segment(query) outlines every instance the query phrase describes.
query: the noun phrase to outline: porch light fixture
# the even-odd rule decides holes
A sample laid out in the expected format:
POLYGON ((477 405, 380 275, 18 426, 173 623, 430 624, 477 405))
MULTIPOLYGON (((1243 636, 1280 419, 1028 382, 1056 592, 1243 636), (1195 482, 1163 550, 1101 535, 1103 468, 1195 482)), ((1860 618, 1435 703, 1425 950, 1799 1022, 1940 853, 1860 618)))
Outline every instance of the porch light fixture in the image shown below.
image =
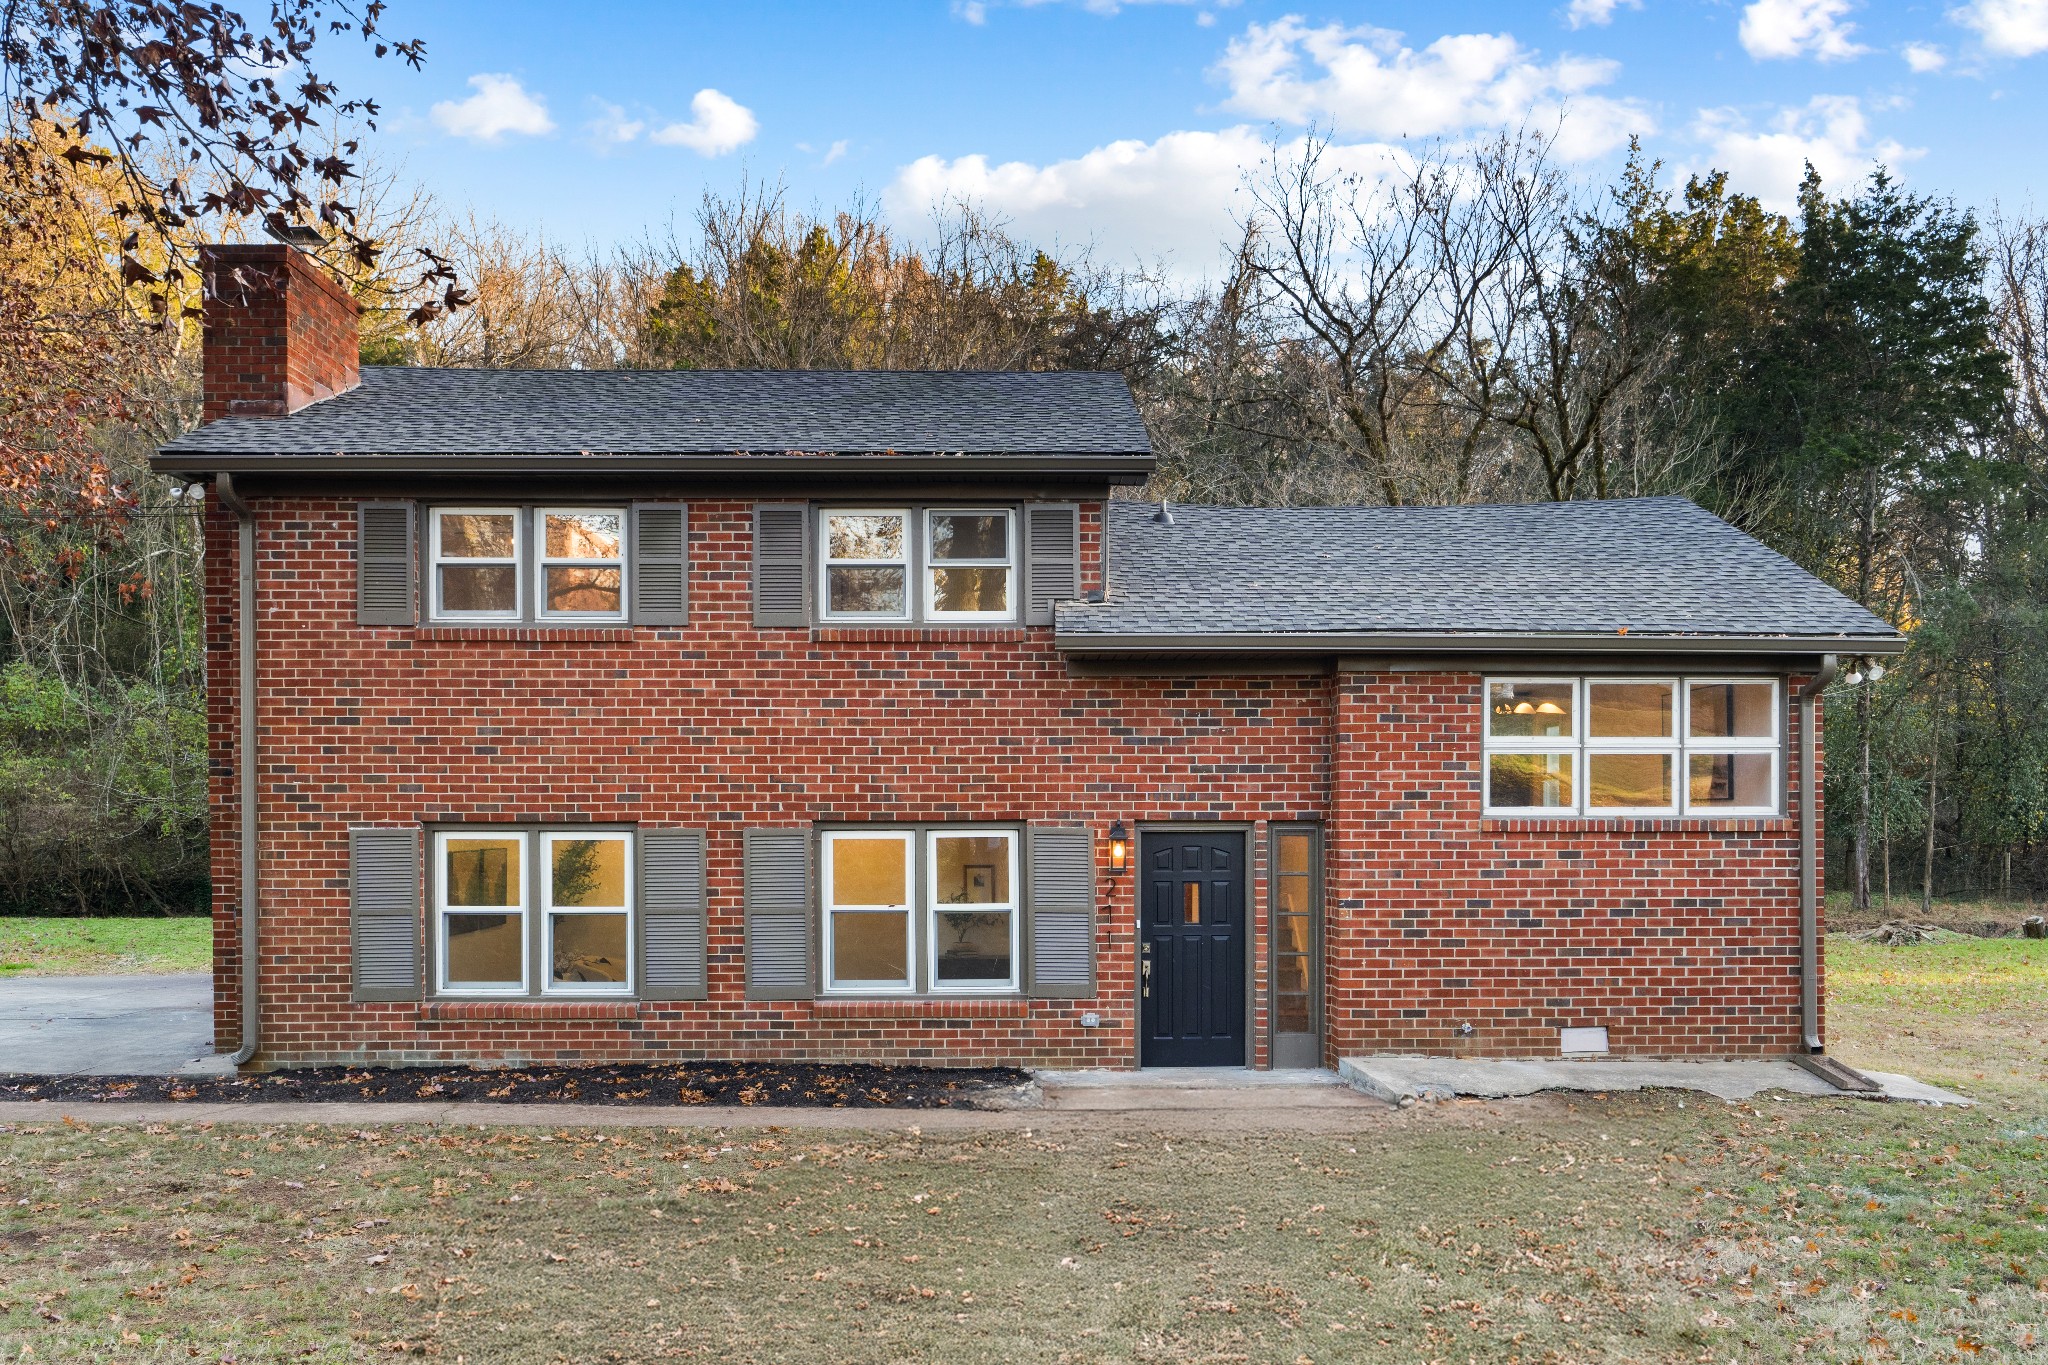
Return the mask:
POLYGON ((1109 861, 1112 875, 1121 875, 1127 870, 1129 851, 1128 833, 1121 819, 1113 822, 1109 832, 1109 861))

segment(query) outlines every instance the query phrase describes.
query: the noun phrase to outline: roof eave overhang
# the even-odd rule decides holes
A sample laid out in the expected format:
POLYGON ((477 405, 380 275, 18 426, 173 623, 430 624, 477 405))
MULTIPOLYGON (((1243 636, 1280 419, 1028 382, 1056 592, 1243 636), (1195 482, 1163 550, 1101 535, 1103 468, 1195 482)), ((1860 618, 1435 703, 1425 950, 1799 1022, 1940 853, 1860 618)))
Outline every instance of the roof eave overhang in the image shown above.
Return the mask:
POLYGON ((1891 656, 1904 652, 1908 642, 1903 635, 1817 635, 1573 633, 1150 634, 1076 633, 1055 631, 1055 647, 1075 659, 1218 658, 1384 657, 1390 655, 1704 655, 1808 655, 1891 656))
POLYGON ((980 477, 1059 475, 1100 479, 1113 484, 1140 484, 1153 472, 1157 460, 1148 452, 1065 454, 950 453, 904 454, 765 455, 724 453, 443 453, 370 455, 208 451, 165 448, 150 456, 151 469, 164 474, 260 473, 269 476, 528 474, 567 474, 576 476, 738 474, 790 480, 830 480, 906 474, 972 475, 980 477))

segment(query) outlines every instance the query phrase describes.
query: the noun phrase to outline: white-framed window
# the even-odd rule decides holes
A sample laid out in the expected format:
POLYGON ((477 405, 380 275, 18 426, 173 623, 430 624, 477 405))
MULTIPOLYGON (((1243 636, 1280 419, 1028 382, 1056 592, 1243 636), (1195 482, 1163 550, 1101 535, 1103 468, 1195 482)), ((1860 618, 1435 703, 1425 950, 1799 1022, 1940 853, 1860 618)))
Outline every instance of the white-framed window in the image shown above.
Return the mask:
POLYGON ((1779 812, 1782 729, 1779 684, 1771 678, 1593 677, 1487 678, 1484 687, 1483 802, 1488 814, 1573 816, 1771 815, 1779 812))
POLYGON ((822 937, 825 991, 835 993, 1004 993, 1019 990, 1022 930, 1020 832, 1009 826, 965 826, 840 828, 821 834, 822 937))
POLYGON ((528 837, 524 831, 438 831, 435 836, 435 930, 438 990, 450 993, 525 994, 529 979, 528 886, 528 837))
POLYGON ((630 995, 633 989, 634 897, 633 835, 630 830, 474 827, 436 830, 433 839, 433 930, 437 993, 453 995, 630 995))
POLYGON ((1685 796, 1688 812, 1703 814, 1771 814, 1779 810, 1783 711, 1777 680, 1750 678, 1696 678, 1685 680, 1685 796))
POLYGON ((1021 585, 1020 516, 1016 508, 936 506, 893 508, 827 506, 816 510, 816 596, 819 621, 872 624, 1012 622, 1018 620, 1021 585))
POLYGON ((631 837, 624 832, 547 832, 541 836, 546 975, 542 988, 547 993, 631 993, 633 977, 631 916, 633 876, 631 837))
POLYGON ((622 621, 628 616, 628 515, 624 507, 435 507, 428 509, 428 602, 430 619, 445 622, 547 621, 556 623, 622 621))
POLYGON ((925 611, 928 619, 967 621, 1010 620, 1014 615, 1015 547, 1015 517, 1009 509, 932 509, 925 512, 925 611))
POLYGON ((436 618, 462 620, 518 620, 522 614, 522 510, 517 508, 456 508, 433 508, 430 513, 430 552, 431 614, 436 618))
POLYGON ((823 953, 827 991, 912 990, 912 909, 914 835, 907 830, 830 830, 822 836, 823 953))
POLYGON ((822 615, 826 620, 907 621, 911 616, 911 515, 908 510, 828 509, 821 513, 820 602, 822 615))
POLYGON ((926 939, 928 981, 933 992, 1011 991, 1018 988, 1020 926, 1018 840, 1015 830, 980 827, 937 828, 926 832, 926 906, 922 921, 926 939))
POLYGON ((626 611, 626 517, 623 509, 536 509, 537 537, 540 550, 537 600, 541 617, 552 619, 624 618, 626 611))

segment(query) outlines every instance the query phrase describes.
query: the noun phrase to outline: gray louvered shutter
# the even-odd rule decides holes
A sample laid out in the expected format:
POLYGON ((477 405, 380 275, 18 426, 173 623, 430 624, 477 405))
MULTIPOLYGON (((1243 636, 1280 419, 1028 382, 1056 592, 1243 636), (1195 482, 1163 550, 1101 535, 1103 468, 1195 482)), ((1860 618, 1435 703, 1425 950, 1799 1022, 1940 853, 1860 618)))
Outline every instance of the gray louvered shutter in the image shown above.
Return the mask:
POLYGON ((367 503, 358 504, 357 568, 358 620, 361 625, 412 625, 416 623, 417 575, 416 519, 412 503, 367 503))
POLYGON ((641 954, 641 996, 652 1000, 699 1000, 707 998, 707 911, 704 832, 699 830, 643 829, 639 839, 641 954))
POLYGON ((351 933, 353 998, 360 1001, 414 1001, 421 997, 421 887, 418 830, 407 828, 362 828, 350 830, 351 933))
POLYGON ((688 621, 687 509, 681 504, 635 504, 632 509, 632 560, 630 574, 631 622, 641 625, 685 625, 688 621))
POLYGON ((1025 510, 1026 531, 1027 625, 1052 625, 1054 603, 1080 597, 1079 510, 1075 505, 1031 504, 1025 510))
POLYGON ((1093 831, 1084 827, 1032 825, 1028 831, 1027 853, 1028 913, 1026 940, 1029 954, 1028 996, 1044 998, 1088 998, 1095 994, 1095 843, 1093 831))
POLYGON ((809 829, 755 829, 744 831, 744 904, 747 996, 751 999, 807 999, 814 995, 811 835, 809 829))
POLYGON ((754 623, 757 627, 802 627, 808 625, 808 539, 809 507, 802 504, 757 505, 755 512, 753 567, 754 623))

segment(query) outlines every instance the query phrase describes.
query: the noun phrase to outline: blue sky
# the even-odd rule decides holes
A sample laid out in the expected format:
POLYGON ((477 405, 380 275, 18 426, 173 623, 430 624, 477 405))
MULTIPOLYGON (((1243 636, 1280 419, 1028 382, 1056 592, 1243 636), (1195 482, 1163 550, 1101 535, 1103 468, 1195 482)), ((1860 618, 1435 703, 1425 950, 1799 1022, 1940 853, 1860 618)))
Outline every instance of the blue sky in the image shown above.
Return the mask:
POLYGON ((322 61, 346 91, 384 104, 379 153, 430 184, 441 201, 578 244, 605 244, 687 220, 704 189, 780 179, 798 204, 831 207, 863 192, 914 232, 935 198, 973 197, 1035 240, 1083 243, 1118 261, 1163 259, 1181 272, 1210 270, 1241 198, 1239 169, 1268 142, 1323 128, 1361 164, 1403 140, 1471 137, 1505 125, 1562 120, 1559 153, 1590 177, 1610 174, 1632 131, 1675 173, 1722 166, 1742 188, 1785 206, 1806 159, 1841 186, 1884 159, 1915 189, 2020 211, 2034 204, 2048 104, 2048 0, 1558 0, 1554 3, 1267 3, 1256 0, 897 0, 858 4, 395 0, 386 27, 427 41, 428 64, 418 73, 333 41, 322 61))

